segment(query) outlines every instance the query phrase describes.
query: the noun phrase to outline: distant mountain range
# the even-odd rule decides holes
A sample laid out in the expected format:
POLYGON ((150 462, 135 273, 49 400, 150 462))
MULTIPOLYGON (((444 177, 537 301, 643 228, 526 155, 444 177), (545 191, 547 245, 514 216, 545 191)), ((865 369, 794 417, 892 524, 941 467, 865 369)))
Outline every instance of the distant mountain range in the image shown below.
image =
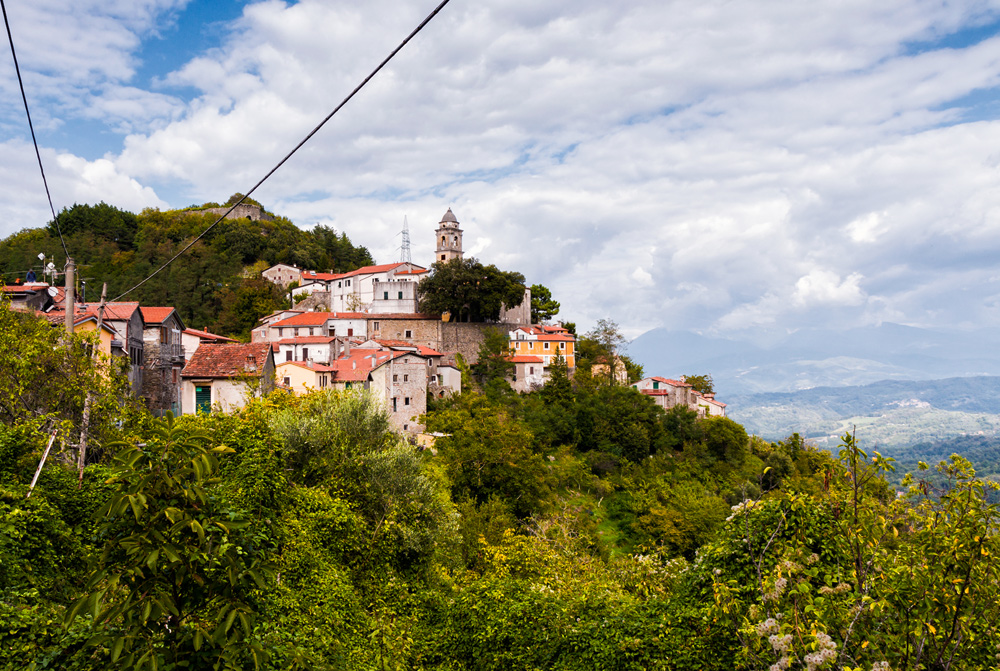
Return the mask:
POLYGON ((695 333, 654 329, 635 339, 627 353, 645 368, 646 374, 673 377, 685 374, 712 374, 719 397, 727 402, 735 395, 863 385, 883 380, 927 380, 952 377, 1000 375, 1000 329, 949 332, 884 323, 882 325, 844 330, 818 329, 800 330, 765 344, 700 335, 695 333))

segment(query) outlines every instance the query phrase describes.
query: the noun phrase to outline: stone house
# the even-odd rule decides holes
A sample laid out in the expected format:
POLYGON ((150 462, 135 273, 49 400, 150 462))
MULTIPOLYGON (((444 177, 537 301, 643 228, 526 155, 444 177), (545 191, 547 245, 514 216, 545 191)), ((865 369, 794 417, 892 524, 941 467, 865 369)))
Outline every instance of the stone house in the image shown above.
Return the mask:
POLYGON ((286 287, 293 282, 301 282, 301 270, 294 265, 281 264, 277 264, 265 270, 261 274, 263 278, 282 287, 286 287))
POLYGON ((515 370, 509 381, 514 390, 521 393, 525 393, 537 390, 543 386, 548 378, 548 372, 541 357, 527 355, 508 356, 508 360, 514 364, 515 370))
POLYGON ((141 394, 151 412, 157 416, 162 416, 168 411, 180 415, 181 372, 186 362, 183 341, 184 326, 175 309, 171 307, 144 307, 140 309, 144 321, 143 341, 144 374, 141 394))
POLYGON ((243 407, 252 394, 266 394, 274 389, 275 364, 270 343, 250 343, 246 344, 204 344, 199 347, 182 371, 181 406, 183 414, 193 414, 197 412, 211 412, 214 407, 227 411, 243 407))
POLYGON ((639 381, 630 385, 641 393, 652 398, 657 405, 666 410, 679 405, 685 406, 698 413, 700 417, 711 416, 726 416, 726 404, 716 400, 714 393, 704 395, 682 380, 677 380, 654 376, 639 381))

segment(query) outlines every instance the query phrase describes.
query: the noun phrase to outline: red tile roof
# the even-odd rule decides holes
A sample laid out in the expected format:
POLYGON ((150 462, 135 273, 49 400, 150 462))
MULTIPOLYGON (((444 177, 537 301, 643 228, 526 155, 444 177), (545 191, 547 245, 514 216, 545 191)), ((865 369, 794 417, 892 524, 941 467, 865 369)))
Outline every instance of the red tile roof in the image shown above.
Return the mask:
POLYGON ((320 326, 324 325, 332 318, 334 313, 326 312, 313 311, 294 315, 283 320, 274 323, 270 325, 273 328, 304 326, 320 326))
POLYGON ((142 316, 146 324, 149 325, 161 324, 166 320, 175 309, 171 307, 144 307, 140 308, 142 316))
POLYGON ((188 328, 183 331, 184 334, 196 336, 203 341, 236 343, 239 342, 234 339, 204 331, 188 328))
POLYGON ((655 376, 648 379, 655 381, 671 385, 675 387, 690 387, 693 386, 687 383, 671 379, 669 379, 657 376, 655 376))
POLYGON ((258 377, 271 353, 271 343, 230 344, 215 344, 207 343, 200 346, 194 353, 182 371, 182 377, 213 378, 231 378, 246 374, 258 377), (251 359, 255 365, 255 370, 248 370, 248 364, 251 359))
POLYGON ((542 359, 538 357, 527 355, 519 355, 515 356, 508 356, 507 359, 514 363, 536 363, 540 364, 544 363, 542 359))
POLYGON ((309 281, 310 283, 317 282, 327 282, 345 276, 342 274, 325 273, 310 271, 303 271, 301 275, 302 281, 309 281))
MULTIPOLYGON (((105 321, 128 321, 138 307, 138 303, 109 303, 105 305, 103 317, 105 321)), ((85 316, 92 316, 96 317, 98 313, 99 304, 90 303, 82 304, 78 303, 76 312, 77 318, 85 316)), ((50 322, 59 322, 65 320, 65 310, 60 307, 55 307, 44 314, 50 322)))
POLYGON ((426 269, 421 268, 419 269, 399 271, 394 275, 415 275, 424 274, 430 272, 426 269))
POLYGON ((287 338, 276 341, 280 345, 313 344, 327 344, 332 342, 336 339, 335 337, 321 336, 300 336, 302 337, 287 338))
POLYGON ((384 346, 389 347, 403 347, 416 348, 417 346, 412 343, 408 341, 385 339, 372 339, 377 343, 384 346))

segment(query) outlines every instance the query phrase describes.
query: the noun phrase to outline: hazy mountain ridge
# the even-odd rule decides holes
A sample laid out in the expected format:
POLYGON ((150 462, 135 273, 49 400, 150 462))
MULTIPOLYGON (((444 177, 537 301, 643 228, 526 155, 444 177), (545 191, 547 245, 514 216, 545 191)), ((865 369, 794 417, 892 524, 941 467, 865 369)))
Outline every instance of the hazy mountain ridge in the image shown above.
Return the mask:
POLYGON ((733 396, 757 393, 788 392, 819 387, 861 386, 885 380, 931 380, 956 377, 1000 375, 1000 354, 993 345, 1000 340, 1000 329, 948 332, 887 323, 879 325, 846 330, 820 329, 801 330, 778 338, 752 340, 706 336, 694 333, 654 329, 636 338, 629 347, 628 354, 644 366, 647 375, 712 374, 720 398, 728 403, 733 396))
POLYGON ((793 392, 741 395, 728 398, 730 417, 744 425, 748 431, 769 439, 779 439, 796 431, 821 446, 834 444, 845 431, 856 430, 859 441, 893 455, 907 453, 918 443, 945 442, 963 436, 991 437, 1000 434, 1000 377, 963 377, 924 381, 901 381, 887 380, 863 386, 845 387, 825 387, 793 392))

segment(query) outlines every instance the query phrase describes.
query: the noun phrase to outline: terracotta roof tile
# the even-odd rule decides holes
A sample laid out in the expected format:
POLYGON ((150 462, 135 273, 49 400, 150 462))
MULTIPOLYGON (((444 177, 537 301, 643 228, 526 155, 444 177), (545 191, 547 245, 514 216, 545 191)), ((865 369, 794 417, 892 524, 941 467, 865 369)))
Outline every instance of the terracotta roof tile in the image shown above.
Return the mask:
POLYGON ((507 359, 514 363, 536 363, 540 364, 544 363, 542 359, 538 357, 527 355, 519 355, 515 356, 508 356, 507 359))
POLYGON ((233 343, 237 343, 236 339, 229 338, 221 335, 195 329, 189 328, 183 330, 184 334, 196 336, 197 337, 204 341, 224 342, 233 343))
POLYGON ((271 343, 227 344, 213 344, 207 343, 200 346, 194 353, 182 372, 182 377, 230 378, 253 373, 247 370, 248 361, 251 357, 256 366, 256 377, 260 374, 271 351, 271 343))
POLYGON ((306 312, 292 316, 280 321, 271 324, 272 328, 304 326, 323 326, 333 317, 333 313, 314 311, 312 312, 306 312))
POLYGON ((288 338, 282 339, 276 342, 280 345, 313 344, 325 344, 333 342, 336 338, 335 337, 321 336, 299 336, 301 337, 288 338))
POLYGON ((171 307, 143 307, 140 308, 143 319, 147 325, 160 324, 168 318, 172 312, 175 312, 175 309, 171 307))

